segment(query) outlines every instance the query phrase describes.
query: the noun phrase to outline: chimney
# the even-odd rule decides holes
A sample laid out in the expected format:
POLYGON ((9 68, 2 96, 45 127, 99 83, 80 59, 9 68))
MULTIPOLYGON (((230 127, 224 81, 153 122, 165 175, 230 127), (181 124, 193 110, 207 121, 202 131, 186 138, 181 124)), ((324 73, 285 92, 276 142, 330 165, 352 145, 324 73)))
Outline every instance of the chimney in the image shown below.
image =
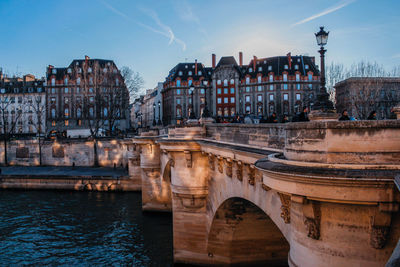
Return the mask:
POLYGON ((253 56, 253 67, 254 73, 256 71, 256 67, 257 57, 255 56, 253 56))
POLYGON ((289 69, 291 69, 292 62, 291 59, 291 52, 290 52, 287 54, 288 62, 289 69))
POLYGON ((216 66, 216 55, 214 54, 212 54, 212 68, 215 68, 216 66))
POLYGON ((243 53, 241 52, 239 52, 239 65, 242 66, 243 64, 243 53))
POLYGON ((195 61, 195 74, 197 77, 198 72, 197 59, 195 61))
POLYGON ((90 59, 90 57, 86 55, 85 56, 85 61, 91 60, 90 59))

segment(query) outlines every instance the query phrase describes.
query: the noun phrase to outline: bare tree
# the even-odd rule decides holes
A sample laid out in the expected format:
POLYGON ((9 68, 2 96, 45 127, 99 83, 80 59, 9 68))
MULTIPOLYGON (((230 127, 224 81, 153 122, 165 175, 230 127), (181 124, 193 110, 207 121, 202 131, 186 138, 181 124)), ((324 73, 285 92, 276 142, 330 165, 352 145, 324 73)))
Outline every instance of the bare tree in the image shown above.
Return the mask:
POLYGON ((31 108, 35 117, 35 120, 31 120, 29 119, 28 123, 32 125, 35 129, 35 131, 37 135, 38 140, 39 158, 39 164, 41 167, 42 163, 42 148, 44 141, 44 134, 46 131, 45 126, 46 110, 46 106, 45 101, 43 101, 41 96, 37 94, 33 99, 29 99, 28 103, 30 108, 31 108))
POLYGON ((332 62, 326 69, 326 85, 327 91, 330 97, 330 99, 334 104, 335 102, 335 92, 334 85, 338 82, 343 80, 348 77, 346 77, 346 72, 344 68, 343 64, 339 64, 332 62))
POLYGON ((9 141, 10 137, 15 131, 17 123, 22 115, 22 111, 19 106, 16 110, 14 105, 15 101, 15 97, 4 96, 0 98, 0 124, 2 128, 2 132, 4 151, 4 163, 7 167, 8 163, 7 150, 7 142, 9 141))
POLYGON ((134 72, 133 70, 126 66, 125 66, 121 68, 121 74, 124 79, 125 84, 128 90, 130 97, 130 98, 133 102, 140 95, 144 85, 144 81, 142 77, 139 72, 134 72))

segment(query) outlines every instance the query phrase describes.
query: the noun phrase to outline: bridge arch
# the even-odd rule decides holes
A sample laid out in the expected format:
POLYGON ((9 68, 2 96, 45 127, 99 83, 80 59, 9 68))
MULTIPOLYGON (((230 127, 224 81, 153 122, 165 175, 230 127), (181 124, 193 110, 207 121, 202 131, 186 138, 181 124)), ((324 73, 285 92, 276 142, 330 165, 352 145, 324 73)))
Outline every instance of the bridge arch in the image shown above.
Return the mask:
POLYGON ((243 198, 237 197, 233 197, 224 201, 217 209, 212 220, 209 233, 207 246, 208 256, 213 263, 220 264, 245 265, 260 264, 272 266, 287 266, 289 249, 289 244, 283 234, 268 215, 259 207, 253 203, 243 198))

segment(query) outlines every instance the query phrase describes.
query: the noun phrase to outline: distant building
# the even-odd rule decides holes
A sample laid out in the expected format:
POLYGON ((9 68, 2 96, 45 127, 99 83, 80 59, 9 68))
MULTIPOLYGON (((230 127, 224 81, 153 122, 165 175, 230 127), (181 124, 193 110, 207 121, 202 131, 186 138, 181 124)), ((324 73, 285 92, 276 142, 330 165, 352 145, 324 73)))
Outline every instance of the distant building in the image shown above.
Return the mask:
POLYGON ((242 115, 251 114, 258 116, 269 116, 275 111, 280 118, 284 115, 293 116, 305 106, 312 106, 320 82, 319 71, 316 66, 314 57, 290 55, 259 59, 255 56, 248 65, 243 65, 243 55, 239 52, 239 65, 233 57, 222 57, 216 65, 216 56, 212 54, 212 67, 206 67, 197 61, 193 63, 179 63, 171 70, 164 83, 163 93, 163 118, 165 124, 178 124, 189 117, 190 111, 193 106, 196 117, 200 118, 206 102, 209 110, 214 117, 231 118, 236 114, 242 115), (189 88, 194 87, 192 106, 189 88))
POLYGON ((45 82, 44 78, 40 79, 36 79, 34 75, 28 74, 22 77, 14 77, 10 78, 4 75, 0 68, 0 133, 4 133, 5 130, 8 133, 31 134, 45 133, 45 123, 46 119, 45 106, 46 101, 45 94, 45 90, 44 86, 45 82))
POLYGON ((73 60, 69 67, 57 68, 49 65, 46 72, 47 78, 46 92, 47 98, 47 125, 49 131, 63 132, 69 129, 92 128, 99 128, 109 133, 129 128, 129 94, 123 78, 113 60, 91 59, 85 56, 85 59, 73 60))
POLYGON ((336 108, 339 113, 346 109, 350 115, 358 119, 366 119, 372 111, 377 111, 377 119, 388 119, 394 116, 391 112, 391 109, 395 106, 400 103, 400 78, 382 77, 352 77, 340 82, 335 85, 336 93, 336 108))

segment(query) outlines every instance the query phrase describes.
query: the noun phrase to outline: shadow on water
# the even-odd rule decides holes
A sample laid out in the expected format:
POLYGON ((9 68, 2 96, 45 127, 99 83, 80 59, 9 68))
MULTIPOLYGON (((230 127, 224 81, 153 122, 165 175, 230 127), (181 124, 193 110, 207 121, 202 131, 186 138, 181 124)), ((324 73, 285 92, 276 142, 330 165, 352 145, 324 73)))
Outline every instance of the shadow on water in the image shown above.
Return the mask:
POLYGON ((146 213, 141 212, 141 193, 116 193, 61 191, 0 191, 0 261, 2 265, 106 265, 163 266, 172 266, 172 214, 146 213))

